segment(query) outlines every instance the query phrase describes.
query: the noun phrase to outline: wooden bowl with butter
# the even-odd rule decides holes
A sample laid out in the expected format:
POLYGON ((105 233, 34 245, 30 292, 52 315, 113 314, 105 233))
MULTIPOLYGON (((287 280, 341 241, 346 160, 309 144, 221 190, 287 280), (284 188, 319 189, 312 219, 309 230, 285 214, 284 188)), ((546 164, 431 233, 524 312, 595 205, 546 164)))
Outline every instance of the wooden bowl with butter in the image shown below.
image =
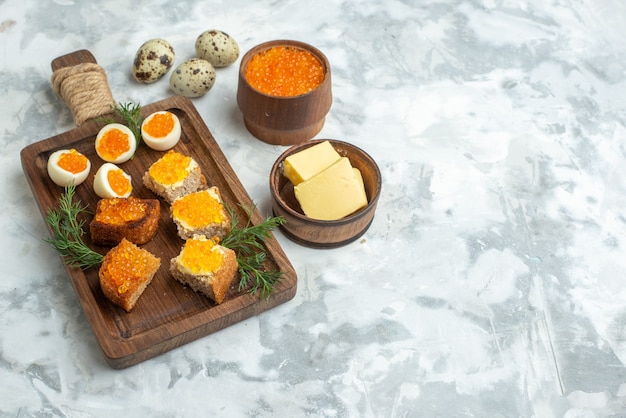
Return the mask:
POLYGON ((372 157, 360 148, 344 141, 320 139, 294 145, 280 155, 271 169, 269 182, 272 199, 273 216, 282 216, 287 221, 280 228, 289 239, 304 246, 316 248, 333 248, 343 246, 356 240, 366 232, 373 220, 381 190, 382 182, 381 172, 372 157))
POLYGON ((252 48, 241 59, 238 78, 237 101, 245 125, 249 132, 258 139, 270 144, 288 146, 304 142, 314 137, 322 128, 332 103, 331 74, 329 61, 320 50, 308 44, 293 40, 275 40, 263 43, 252 48))

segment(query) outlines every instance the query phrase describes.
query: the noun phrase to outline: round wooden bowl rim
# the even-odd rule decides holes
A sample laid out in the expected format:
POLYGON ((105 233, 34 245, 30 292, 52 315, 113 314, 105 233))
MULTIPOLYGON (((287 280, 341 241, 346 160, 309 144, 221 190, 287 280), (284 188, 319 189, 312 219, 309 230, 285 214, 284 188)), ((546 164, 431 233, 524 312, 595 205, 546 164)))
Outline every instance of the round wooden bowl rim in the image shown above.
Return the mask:
POLYGON ((367 152, 351 143, 344 141, 332 139, 317 139, 298 144, 292 146, 281 154, 273 165, 270 174, 270 188, 273 199, 288 213, 292 216, 310 224, 322 227, 339 226, 352 223, 355 220, 367 215, 376 204, 379 198, 382 186, 382 179, 380 170, 376 162, 367 152), (286 158, 297 151, 305 149, 324 141, 328 141, 332 144, 336 144, 353 149, 363 154, 369 160, 373 163, 370 167, 376 175, 377 178, 376 187, 371 196, 367 206, 356 212, 340 219, 336 220, 320 220, 308 217, 294 210, 283 200, 279 190, 275 190, 276 183, 274 180, 277 175, 283 175, 280 168, 286 158))
POLYGON ((254 46, 245 53, 240 62, 239 73, 241 78, 246 85, 260 95, 275 99, 282 101, 286 101, 291 100, 309 95, 313 93, 327 81, 330 70, 330 62, 322 51, 312 45, 296 40, 280 39, 265 42, 254 46), (324 80, 314 89, 308 92, 294 96, 277 96, 265 93, 255 88, 250 84, 245 76, 245 71, 249 62, 253 56, 261 52, 276 46, 294 47, 311 53, 318 58, 324 67, 324 80))

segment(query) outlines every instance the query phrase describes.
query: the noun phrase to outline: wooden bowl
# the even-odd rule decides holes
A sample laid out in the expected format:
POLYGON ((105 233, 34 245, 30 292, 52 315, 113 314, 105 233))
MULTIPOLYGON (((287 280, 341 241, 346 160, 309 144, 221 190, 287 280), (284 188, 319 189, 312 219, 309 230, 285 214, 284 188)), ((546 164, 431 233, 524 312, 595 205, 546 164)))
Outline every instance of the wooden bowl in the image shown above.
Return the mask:
POLYGON ((324 54, 316 48, 303 42, 288 40, 275 40, 258 45, 247 52, 242 58, 240 64, 237 97, 237 102, 244 119, 244 123, 249 132, 257 138, 267 143, 286 146, 301 143, 314 137, 322 128, 332 103, 331 78, 330 64, 324 54), (285 46, 305 50, 316 56, 325 68, 325 76, 323 82, 311 92, 296 96, 285 97, 268 95, 257 90, 250 85, 246 79, 245 74, 247 66, 251 59, 259 53, 276 46, 285 46))
POLYGON ((315 248, 333 248, 345 245, 354 241, 363 235, 369 227, 373 219, 381 190, 382 180, 380 171, 376 163, 371 156, 359 148, 346 142, 335 140, 328 140, 340 155, 348 157, 353 167, 357 168, 361 171, 368 200, 368 206, 342 219, 330 221, 313 219, 305 216, 295 196, 293 184, 283 175, 283 163, 288 156, 303 150, 325 140, 312 140, 305 143, 292 146, 277 158, 270 172, 270 189, 273 202, 272 207, 274 215, 285 217, 286 223, 280 227, 284 234, 293 241, 302 245, 315 248))

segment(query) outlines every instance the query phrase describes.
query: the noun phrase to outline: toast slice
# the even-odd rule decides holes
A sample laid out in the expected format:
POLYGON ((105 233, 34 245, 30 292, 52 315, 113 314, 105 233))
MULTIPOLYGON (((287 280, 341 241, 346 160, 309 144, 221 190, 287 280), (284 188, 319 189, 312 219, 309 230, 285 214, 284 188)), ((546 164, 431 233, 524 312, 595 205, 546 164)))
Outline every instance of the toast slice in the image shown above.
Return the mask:
POLYGON ((172 150, 168 150, 161 158, 154 162, 144 174, 142 179, 145 186, 163 199, 168 203, 172 203, 177 198, 207 187, 206 177, 202 174, 200 167, 194 159, 190 157, 172 150))
POLYGON ((100 286, 105 297, 113 303, 128 312, 132 310, 143 293, 152 280, 160 265, 160 259, 148 251, 137 246, 126 239, 122 239, 120 243, 108 251, 99 270, 100 286))
POLYGON ((135 244, 141 245, 151 240, 158 230, 160 215, 160 203, 158 199, 143 199, 131 197, 127 198, 106 198, 98 201, 95 215, 89 226, 92 241, 97 245, 106 246, 116 246, 124 238, 135 244))
POLYGON ((181 238, 186 240, 196 235, 203 235, 207 237, 218 237, 221 241, 231 229, 231 220, 223 204, 219 189, 214 186, 206 189, 190 193, 174 200, 170 208, 171 216, 177 227, 178 234, 181 238))
POLYGON ((170 260, 170 273, 176 280, 211 299, 217 304, 221 304, 224 300, 230 287, 237 275, 238 265, 234 251, 218 244, 214 241, 201 235, 196 235, 186 241, 178 256, 170 260))

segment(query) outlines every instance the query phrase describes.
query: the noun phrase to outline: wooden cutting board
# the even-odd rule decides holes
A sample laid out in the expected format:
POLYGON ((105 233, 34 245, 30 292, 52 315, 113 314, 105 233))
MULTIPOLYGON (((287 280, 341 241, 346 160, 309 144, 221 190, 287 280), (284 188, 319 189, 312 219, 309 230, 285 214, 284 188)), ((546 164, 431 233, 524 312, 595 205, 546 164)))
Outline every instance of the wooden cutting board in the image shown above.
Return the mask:
MULTIPOLYGON (((169 205, 161 200, 160 228, 155 238, 142 247, 161 258, 161 267, 133 310, 129 314, 109 302, 100 290, 97 267, 84 271, 66 266, 68 276, 108 364, 114 368, 125 368, 154 357, 270 309, 295 297, 297 281, 296 272, 277 241, 273 238, 266 243, 266 269, 283 271, 284 277, 267 300, 245 290, 238 290, 238 280, 231 288, 224 302, 219 305, 175 281, 168 272, 169 260, 179 254, 183 243, 169 214, 169 205)), ((233 208, 242 222, 248 217, 239 204, 249 207, 253 202, 246 191, 193 104, 188 98, 176 96, 148 105, 142 105, 142 114, 146 116, 155 111, 168 110, 176 114, 182 125, 182 137, 174 149, 196 159, 209 183, 218 187, 225 203, 233 208)), ((103 123, 91 119, 75 129, 25 147, 21 152, 22 167, 44 220, 48 210, 57 205, 63 190, 49 179, 46 168, 48 156, 56 150, 74 148, 88 157, 93 165, 87 180, 76 188, 75 201, 79 200, 93 211, 99 198, 93 191, 93 175, 104 162, 95 154, 94 140, 103 123)), ((143 174, 163 153, 141 145, 132 160, 120 165, 132 178, 134 196, 144 198, 156 197, 140 182, 143 174)), ((89 51, 81 50, 55 59, 52 64, 53 69, 95 60, 89 51)), ((86 244, 103 255, 109 248, 93 246, 86 227, 86 244)), ((263 218, 256 209, 251 217, 254 224, 262 222, 263 218)))

